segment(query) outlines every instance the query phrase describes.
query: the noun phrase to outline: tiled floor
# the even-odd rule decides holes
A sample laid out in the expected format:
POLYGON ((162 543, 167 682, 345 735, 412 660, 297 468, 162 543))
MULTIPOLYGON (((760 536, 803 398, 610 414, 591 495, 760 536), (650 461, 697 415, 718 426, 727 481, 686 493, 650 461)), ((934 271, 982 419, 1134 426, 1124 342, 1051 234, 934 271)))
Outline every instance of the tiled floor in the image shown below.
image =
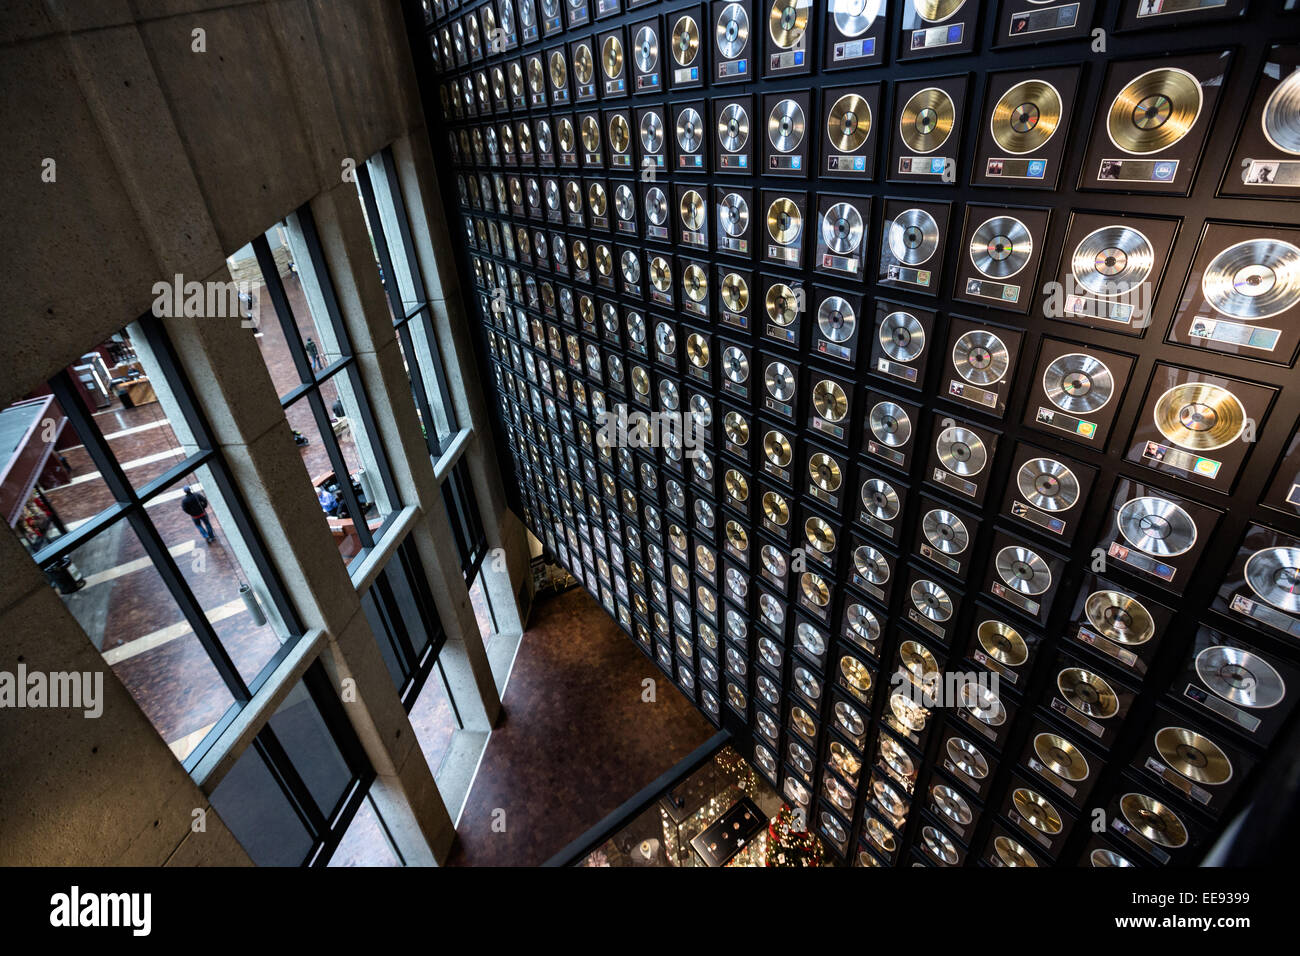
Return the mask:
POLYGON ((705 742, 715 730, 580 587, 542 600, 534 609, 531 626, 524 636, 504 698, 505 718, 492 734, 462 816, 451 865, 500 866, 541 864, 705 742), (642 702, 644 679, 656 681, 656 701, 642 702))

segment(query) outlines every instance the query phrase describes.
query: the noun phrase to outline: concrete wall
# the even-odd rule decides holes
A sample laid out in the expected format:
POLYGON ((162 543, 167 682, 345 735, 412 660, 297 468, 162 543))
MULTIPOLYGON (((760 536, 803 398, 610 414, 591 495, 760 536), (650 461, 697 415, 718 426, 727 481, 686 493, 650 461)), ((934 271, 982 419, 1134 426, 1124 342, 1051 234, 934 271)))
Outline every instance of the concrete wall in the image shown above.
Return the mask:
MULTIPOLYGON (((501 709, 454 553, 436 478, 424 448, 356 197, 342 171, 393 145, 444 345, 462 426, 489 427, 475 378, 455 369, 473 367, 453 270, 437 261, 449 247, 401 11, 392 0, 16 0, 0 9, 0 78, 9 175, 0 197, 5 304, 0 320, 6 360, 0 402, 10 403, 150 308, 157 281, 229 279, 224 257, 309 201, 402 504, 415 510, 411 532, 430 573, 448 639, 447 663, 469 731, 481 743, 501 709)), ((192 813, 250 736, 235 726, 195 783, 178 764, 11 534, 0 534, 0 667, 10 671, 20 655, 46 669, 104 670, 111 705, 102 720, 72 720, 56 711, 0 711, 0 864, 247 863, 247 857, 212 813, 206 834, 192 833, 192 813)), ((442 859, 454 838, 450 815, 389 680, 371 632, 315 500, 251 332, 232 319, 168 319, 170 337, 305 625, 326 632, 320 655, 330 675, 356 679, 359 699, 348 711, 380 776, 375 794, 409 863, 442 859)), ((492 546, 508 548, 506 564, 522 575, 528 560, 522 532, 507 513, 487 434, 479 434, 466 452, 492 546)), ((494 595, 509 593, 509 580, 492 580, 494 595)))

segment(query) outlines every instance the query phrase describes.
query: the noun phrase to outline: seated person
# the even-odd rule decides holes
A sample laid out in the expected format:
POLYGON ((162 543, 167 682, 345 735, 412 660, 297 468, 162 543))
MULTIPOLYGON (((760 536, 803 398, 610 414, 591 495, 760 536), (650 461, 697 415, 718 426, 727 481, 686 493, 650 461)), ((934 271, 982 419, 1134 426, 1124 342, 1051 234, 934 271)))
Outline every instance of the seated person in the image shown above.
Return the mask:
POLYGON ((318 489, 318 501, 323 510, 327 515, 336 516, 339 506, 339 498, 327 487, 322 487, 318 489))

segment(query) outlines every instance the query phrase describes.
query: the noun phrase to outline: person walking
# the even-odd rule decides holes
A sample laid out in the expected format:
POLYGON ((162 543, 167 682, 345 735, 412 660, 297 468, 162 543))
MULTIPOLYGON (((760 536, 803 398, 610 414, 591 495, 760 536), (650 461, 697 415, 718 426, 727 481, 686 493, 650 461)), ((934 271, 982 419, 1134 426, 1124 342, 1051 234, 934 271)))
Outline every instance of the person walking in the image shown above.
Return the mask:
POLYGON ((312 367, 314 371, 320 371, 323 367, 319 354, 319 349, 312 337, 307 337, 305 344, 305 349, 311 362, 312 367))
POLYGON ((207 514, 208 501, 202 493, 194 491, 187 485, 182 488, 184 493, 181 503, 182 510, 192 518, 195 526, 203 537, 207 544, 211 545, 214 541, 215 537, 210 519, 207 514))

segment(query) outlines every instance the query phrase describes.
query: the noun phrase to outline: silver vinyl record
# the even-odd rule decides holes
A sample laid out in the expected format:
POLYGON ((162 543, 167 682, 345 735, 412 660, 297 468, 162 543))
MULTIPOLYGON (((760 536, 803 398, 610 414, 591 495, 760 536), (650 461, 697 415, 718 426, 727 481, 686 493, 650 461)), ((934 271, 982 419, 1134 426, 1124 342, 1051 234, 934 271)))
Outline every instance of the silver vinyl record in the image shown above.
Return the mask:
POLYGON ((544 119, 538 119, 536 126, 536 142, 539 151, 543 153, 550 153, 552 148, 552 132, 549 122, 544 119))
POLYGON ((686 107, 677 115, 676 132, 678 144, 684 153, 694 153, 699 150, 703 142, 703 121, 699 112, 691 107, 686 107))
POLYGON ((895 311, 886 315, 882 321, 879 331, 879 341, 886 354, 893 360, 899 362, 910 362, 919 357, 925 346, 925 332, 918 319, 909 312, 895 311))
POLYGON ((983 388, 1001 381, 1011 366, 1011 355, 1001 339, 984 329, 972 329, 953 342, 953 367, 963 379, 983 388))
POLYGON ((926 579, 922 579, 913 583, 910 589, 910 596, 914 607, 925 617, 936 622, 946 621, 952 616, 954 609, 952 601, 946 590, 934 582, 926 579))
POLYGON ((729 3, 720 13, 716 26, 715 35, 718 50, 724 59, 734 59, 746 48, 750 29, 748 16, 743 6, 738 3, 729 3))
POLYGON ((545 183, 545 195, 547 204, 551 209, 558 210, 560 207, 561 198, 560 189, 557 181, 553 179, 548 179, 545 183))
POLYGON ((861 493, 863 504, 867 511, 876 518, 883 521, 890 521, 898 515, 900 508, 900 500, 896 491, 888 482, 878 478, 872 478, 863 483, 861 493))
POLYGON ((724 232, 730 237, 738 237, 743 235, 748 226, 749 220, 749 210, 747 201, 740 193, 732 192, 725 195, 720 202, 718 208, 719 222, 724 232))
POLYGON ((663 121, 659 113, 651 111, 643 114, 639 126, 642 147, 645 153, 658 153, 663 147, 663 121))
POLYGON ((836 28, 844 37, 851 39, 861 36, 869 30, 880 14, 883 0, 830 0, 830 8, 836 28))
POLYGON ((779 152, 788 153, 798 148, 804 139, 805 131, 805 119, 803 109, 795 100, 787 98, 779 101, 768 115, 768 135, 771 145, 779 152))
POLYGON ((1170 557, 1180 555, 1190 550, 1196 541, 1197 531, 1194 521, 1183 508, 1164 498, 1147 496, 1132 499, 1124 503, 1118 511, 1116 519, 1119 532, 1132 546, 1145 553, 1160 557, 1170 557))
POLYGON ((936 441, 936 448, 941 465, 953 474, 968 476, 979 474, 987 464, 988 458, 987 449, 982 440, 973 432, 961 426, 951 426, 942 431, 936 441))
POLYGON ((1219 252, 1207 266, 1202 278, 1202 290, 1209 305, 1221 313, 1247 321, 1269 318, 1281 314, 1300 302, 1300 247, 1278 239, 1260 238, 1237 243, 1219 252))
POLYGON ((1007 715, 1005 707, 993 691, 972 681, 963 685, 959 692, 962 703, 974 717, 989 726, 999 726, 1005 722, 1007 715))
POLYGON ((1061 462, 1048 458, 1034 458, 1023 463, 1018 471, 1016 479, 1017 489, 1029 504, 1043 511, 1054 512, 1068 510, 1077 503, 1080 493, 1080 486, 1073 472, 1061 462))
POLYGON ((984 221, 972 234, 969 246, 969 253, 972 263, 981 274, 999 280, 1010 278, 1020 272, 1029 261, 1033 248, 1033 241, 1028 229, 1022 221, 1009 216, 997 216, 984 221))
POLYGON ((887 240, 891 253, 901 263, 908 265, 921 265, 932 257, 939 245, 939 231, 935 219, 923 209, 913 208, 904 211, 890 222, 887 232, 887 240))
POLYGON ((779 401, 788 401, 793 397, 796 387, 795 375, 789 366, 782 362, 776 361, 769 364, 765 370, 764 379, 766 389, 770 395, 779 401))
POLYGON ((959 554, 965 551, 970 541, 969 533, 963 521, 957 515, 942 509, 933 509, 925 514, 922 521, 922 533, 930 545, 947 554, 959 554))
POLYGON ((1034 551, 1021 547, 1005 547, 998 552, 995 559, 995 566, 999 576, 1005 584, 1026 595, 1039 595, 1051 588, 1052 578, 1050 569, 1045 561, 1034 551))
POLYGON ((631 341, 638 343, 644 343, 646 338, 646 329, 644 317, 638 312, 630 312, 627 316, 626 321, 628 336, 631 341))
POLYGON ((912 433, 912 425, 906 411, 896 403, 885 401, 873 407, 869 416, 869 426, 876 439, 891 447, 899 447, 907 443, 912 433))
POLYGON ((854 564, 857 571, 872 584, 879 586, 885 584, 891 575, 889 565, 883 554, 875 548, 867 545, 862 545, 855 549, 853 556, 854 564))
POLYGON ((957 737, 950 737, 945 744, 945 749, 949 758, 957 768, 969 777, 978 780, 986 778, 990 770, 987 760, 979 749, 973 744, 963 738, 957 737))
POLYGON ((1042 385, 1044 392, 1054 406, 1071 413, 1092 413, 1104 407, 1113 396, 1115 384, 1112 374, 1105 364, 1092 356, 1082 353, 1068 353, 1052 361, 1044 371, 1042 385))
POLYGON ((1216 645, 1204 649, 1197 654, 1194 664, 1197 675, 1212 691, 1224 699, 1241 706, 1258 709, 1272 708, 1283 700, 1286 692, 1285 682, 1279 672, 1269 663, 1255 654, 1236 647, 1216 645))
POLYGON ((657 225, 663 225, 667 220, 669 213, 668 201, 665 193, 659 186, 652 186, 647 190, 645 198, 646 216, 651 223, 657 225))
POLYGON ((1113 298, 1125 295, 1133 291, 1150 276, 1155 260, 1154 247, 1144 234, 1132 227, 1117 225, 1108 225, 1091 232, 1078 243, 1071 257, 1071 271, 1076 281, 1088 292, 1104 298, 1113 298))
POLYGON ((665 355, 670 355, 675 352, 676 340, 675 333, 671 327, 665 323, 659 323, 655 331, 655 340, 656 346, 659 352, 665 355))
POLYGON ((1246 583, 1259 598, 1276 608, 1292 614, 1300 613, 1300 548, 1280 546, 1256 551, 1246 562, 1244 571, 1246 583))
POLYGON ((621 220, 631 220, 635 212, 635 193, 625 184, 620 184, 615 193, 614 204, 616 213, 621 220))
POLYGON ((724 108, 719 116, 717 131, 720 144, 725 152, 736 153, 743 149, 748 141, 749 131, 749 118, 744 107, 738 103, 730 103, 724 108))
POLYGON ((722 367, 724 372, 731 381, 738 384, 744 383, 749 378, 749 365, 747 357, 738 347, 728 346, 722 354, 722 367))
POLYGON ((642 27, 634 36, 634 59, 638 70, 642 73, 650 73, 658 63, 659 52, 657 35, 654 29, 648 25, 642 27))
POLYGON ((822 239, 829 250, 838 255, 848 255, 858 248, 863 234, 863 220, 857 208, 849 202, 840 202, 831 206, 825 213, 822 223, 822 239))
POLYGON ((826 339, 833 342, 845 342, 853 336, 856 324, 856 317, 851 304, 839 296, 831 295, 824 299, 818 307, 817 319, 819 330, 826 339))
POLYGON ((861 604, 855 603, 849 605, 846 612, 848 622, 853 631, 869 642, 876 640, 882 631, 879 621, 873 612, 861 604))
POLYGON ((1284 152, 1294 155, 1300 155, 1300 71, 1292 71, 1271 93, 1263 108, 1261 115, 1261 125, 1265 136, 1272 145, 1284 152))

